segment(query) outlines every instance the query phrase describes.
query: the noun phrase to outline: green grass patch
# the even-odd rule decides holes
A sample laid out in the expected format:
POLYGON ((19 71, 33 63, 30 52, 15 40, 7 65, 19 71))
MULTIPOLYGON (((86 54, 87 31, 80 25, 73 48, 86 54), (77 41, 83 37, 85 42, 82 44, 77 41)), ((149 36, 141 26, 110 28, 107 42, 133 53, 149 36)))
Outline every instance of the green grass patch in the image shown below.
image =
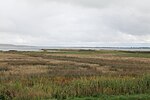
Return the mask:
POLYGON ((70 98, 67 100, 150 100, 150 94, 141 94, 137 95, 122 95, 114 96, 116 95, 112 96, 107 95, 103 95, 96 97, 88 97, 74 98, 70 98))

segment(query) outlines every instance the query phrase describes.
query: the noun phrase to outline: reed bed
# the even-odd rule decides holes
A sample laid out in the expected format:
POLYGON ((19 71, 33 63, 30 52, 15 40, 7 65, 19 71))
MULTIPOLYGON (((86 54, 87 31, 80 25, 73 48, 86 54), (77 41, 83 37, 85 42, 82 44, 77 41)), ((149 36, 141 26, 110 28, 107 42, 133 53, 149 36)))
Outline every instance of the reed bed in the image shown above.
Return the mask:
MULTIPOLYGON (((76 50, 57 50, 57 52, 51 52, 47 51, 41 52, 19 52, 15 51, 5 52, 0 52, 0 100, 52 100, 65 100, 63 99, 72 100, 76 99, 78 100, 82 99, 83 100, 87 98, 93 98, 96 100, 115 100, 112 98, 126 98, 125 100, 132 98, 142 100, 149 100, 150 98, 148 95, 150 95, 150 59, 144 55, 149 55, 149 52, 145 53, 141 52, 136 52, 110 51, 96 51, 90 50, 92 51, 76 50), (137 53, 142 56, 139 57, 137 53)), ((119 99, 117 100, 123 100, 119 99)), ((90 100, 94 99, 89 99, 90 100)))

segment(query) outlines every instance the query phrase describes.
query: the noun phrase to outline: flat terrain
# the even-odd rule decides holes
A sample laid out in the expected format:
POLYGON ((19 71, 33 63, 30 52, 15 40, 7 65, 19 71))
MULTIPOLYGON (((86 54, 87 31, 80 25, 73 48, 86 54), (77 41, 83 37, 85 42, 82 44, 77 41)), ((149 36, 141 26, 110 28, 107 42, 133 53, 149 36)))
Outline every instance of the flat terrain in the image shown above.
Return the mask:
POLYGON ((123 51, 115 51, 101 50, 97 51, 91 50, 71 50, 47 50, 36 52, 20 52, 14 51, 0 52, 0 100, 45 100, 61 100, 65 99, 70 100, 131 100, 150 100, 150 52, 145 52, 123 51))

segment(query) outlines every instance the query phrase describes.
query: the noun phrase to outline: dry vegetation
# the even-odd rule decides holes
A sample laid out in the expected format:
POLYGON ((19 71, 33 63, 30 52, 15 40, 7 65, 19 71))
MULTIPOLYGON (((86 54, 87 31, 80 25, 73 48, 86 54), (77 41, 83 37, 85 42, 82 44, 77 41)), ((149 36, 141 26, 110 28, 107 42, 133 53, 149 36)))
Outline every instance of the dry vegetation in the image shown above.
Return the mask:
MULTIPOLYGON (((144 97, 150 94, 150 79, 149 75, 150 71, 150 52, 135 52, 113 51, 108 51, 100 50, 102 51, 82 50, 58 50, 46 51, 46 50, 42 52, 17 52, 13 51, 7 52, 0 52, 0 99, 8 100, 12 99, 19 100, 25 100, 50 99, 54 98, 59 100, 66 99, 73 99, 76 97, 90 97, 88 96, 94 97, 101 98, 100 95, 128 95, 145 94, 144 97)), ((143 100, 148 100, 149 96, 143 100)))

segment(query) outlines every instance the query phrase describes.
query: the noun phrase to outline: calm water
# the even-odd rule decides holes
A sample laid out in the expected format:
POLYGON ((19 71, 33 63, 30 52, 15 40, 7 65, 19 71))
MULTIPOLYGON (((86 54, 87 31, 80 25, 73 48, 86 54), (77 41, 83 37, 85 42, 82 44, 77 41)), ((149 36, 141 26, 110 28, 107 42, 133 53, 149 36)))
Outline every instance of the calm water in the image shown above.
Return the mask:
POLYGON ((5 51, 13 50, 22 51, 39 51, 41 49, 39 47, 35 47, 21 46, 0 46, 0 50, 5 51))
POLYGON ((131 51, 150 51, 150 48, 121 48, 117 47, 116 49, 116 47, 112 48, 114 47, 109 48, 105 47, 106 48, 99 47, 95 47, 97 48, 91 47, 92 48, 88 47, 39 47, 25 46, 7 46, 3 45, 1 46, 0 44, 0 50, 5 51, 13 50, 22 51, 40 51, 42 49, 77 49, 92 50, 116 50, 131 51))

